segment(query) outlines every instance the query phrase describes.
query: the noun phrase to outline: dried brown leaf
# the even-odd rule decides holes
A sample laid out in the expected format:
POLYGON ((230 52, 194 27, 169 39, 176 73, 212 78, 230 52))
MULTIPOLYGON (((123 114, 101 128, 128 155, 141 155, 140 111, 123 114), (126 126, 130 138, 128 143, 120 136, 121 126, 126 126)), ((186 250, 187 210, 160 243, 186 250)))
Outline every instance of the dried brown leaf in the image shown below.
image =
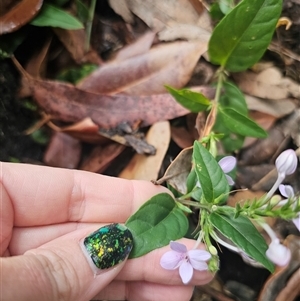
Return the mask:
POLYGON ((43 4, 43 0, 23 0, 16 5, 7 12, 7 13, 0 17, 0 35, 3 34, 15 31, 25 24, 29 22, 38 12, 43 4))
POLYGON ((207 50, 207 43, 197 42, 190 42, 178 41, 173 43, 161 44, 153 48, 148 52, 128 59, 120 62, 114 61, 102 66, 93 72, 76 86, 83 90, 91 92, 106 94, 125 93, 131 95, 148 95, 164 93, 166 92, 164 85, 167 84, 175 88, 182 88, 189 80, 196 64, 201 55, 207 50))
MULTIPOLYGON (((197 26, 211 32, 211 23, 208 11, 200 9, 200 3, 196 7, 194 1, 178 0, 153 1, 131 0, 109 0, 110 5, 116 13, 122 16, 127 22, 132 23, 134 19, 132 13, 144 21, 154 32, 158 32, 182 25, 188 25, 197 26)), ((179 38, 184 39, 189 39, 189 31, 181 31, 179 38)), ((165 35, 164 39, 172 40, 165 35)), ((198 39, 203 38, 199 34, 198 39)))
POLYGON ((117 143, 111 143, 105 146, 95 146, 88 158, 84 161, 80 167, 81 171, 82 170, 99 173, 103 172, 109 165, 125 148, 125 146, 117 143))
POLYGON ((84 118, 84 119, 69 126, 62 127, 58 129, 56 128, 55 130, 63 132, 68 134, 75 138, 88 143, 93 143, 104 145, 102 144, 107 144, 110 140, 104 137, 99 134, 99 126, 94 123, 89 117, 84 118))
POLYGON ((187 177, 191 170, 192 166, 192 159, 193 147, 188 147, 190 148, 183 149, 169 166, 166 171, 163 177, 157 181, 156 180, 156 184, 160 184, 166 181, 173 187, 178 191, 183 194, 186 194, 187 187, 186 186, 186 181, 187 177))
POLYGON ((283 77, 280 71, 276 67, 272 67, 262 71, 258 74, 250 71, 239 73, 233 74, 234 79, 242 91, 250 95, 256 96, 262 98, 276 100, 284 99, 292 96, 296 98, 300 98, 300 91, 299 84, 295 82, 291 79, 287 77, 283 77))
POLYGON ((189 131, 184 127, 183 126, 179 127, 176 127, 172 126, 171 129, 171 135, 172 139, 179 147, 183 149, 188 147, 192 146, 194 141, 193 137, 189 131))
POLYGON ((44 80, 30 79, 29 83, 33 92, 34 99, 44 110, 54 118, 67 122, 77 122, 89 116, 98 126, 106 128, 113 128, 122 122, 127 122, 131 124, 138 120, 142 120, 142 126, 150 125, 158 121, 166 120, 187 114, 188 110, 179 105, 169 94, 164 94, 149 96, 137 96, 117 95, 113 96, 101 95, 80 90, 72 85, 55 81, 48 81, 44 80))
POLYGON ((76 139, 72 137, 67 134, 59 132, 55 132, 52 137, 49 144, 47 149, 44 155, 44 162, 48 165, 52 166, 65 168, 69 168, 73 169, 77 167, 80 160, 81 152, 81 143, 76 139))
POLYGON ((256 97, 248 95, 245 95, 245 99, 249 110, 253 110, 257 111, 274 116, 274 117, 281 118, 291 113, 295 110, 296 106, 294 102, 292 100, 286 99, 277 100, 263 99, 256 97))
POLYGON ((146 136, 146 140, 149 144, 153 145, 156 149, 155 155, 151 156, 136 154, 125 168, 119 175, 119 177, 129 179, 148 180, 148 181, 152 180, 157 179, 161 166, 163 160, 167 150, 169 146, 170 138, 170 126, 168 121, 164 121, 153 124, 150 128, 146 136))
POLYGON ((114 60, 117 61, 122 61, 145 53, 148 52, 151 47, 154 40, 156 34, 152 31, 148 31, 139 38, 134 42, 124 47, 115 55, 114 60))

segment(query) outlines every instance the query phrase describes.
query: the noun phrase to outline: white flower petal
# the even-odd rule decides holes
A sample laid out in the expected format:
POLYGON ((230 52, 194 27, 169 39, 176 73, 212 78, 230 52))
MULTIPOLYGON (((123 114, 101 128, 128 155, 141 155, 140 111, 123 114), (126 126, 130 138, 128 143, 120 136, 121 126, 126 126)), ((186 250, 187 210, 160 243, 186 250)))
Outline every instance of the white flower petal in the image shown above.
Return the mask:
POLYGON ((161 267, 168 270, 173 270, 179 267, 183 258, 182 254, 175 251, 168 251, 161 257, 160 262, 161 267))
POLYGON ((279 266, 284 266, 288 264, 291 258, 291 252, 288 248, 281 244, 280 243, 278 239, 277 240, 273 240, 270 244, 268 249, 266 252, 267 257, 274 263, 279 266))
POLYGON ((185 284, 189 283, 192 278, 193 274, 193 269, 192 265, 188 262, 187 261, 183 261, 180 266, 179 269, 179 273, 183 283, 185 284))
POLYGON ((228 183, 230 186, 234 185, 234 181, 233 181, 232 177, 226 174, 225 173, 226 180, 227 178, 228 183))
POLYGON ((236 164, 236 158, 232 156, 227 156, 223 158, 218 162, 218 163, 222 169, 224 173, 227 173, 233 170, 236 164))
POLYGON ((181 253, 186 253, 187 251, 187 249, 185 245, 175 241, 171 241, 170 244, 170 248, 174 251, 181 253))
POLYGON ((300 232, 300 213, 296 218, 292 220, 295 225, 300 232))
POLYGON ((282 195, 283 196, 289 198, 293 197, 294 195, 294 191, 292 186, 288 185, 286 185, 280 184, 279 186, 279 190, 282 195))

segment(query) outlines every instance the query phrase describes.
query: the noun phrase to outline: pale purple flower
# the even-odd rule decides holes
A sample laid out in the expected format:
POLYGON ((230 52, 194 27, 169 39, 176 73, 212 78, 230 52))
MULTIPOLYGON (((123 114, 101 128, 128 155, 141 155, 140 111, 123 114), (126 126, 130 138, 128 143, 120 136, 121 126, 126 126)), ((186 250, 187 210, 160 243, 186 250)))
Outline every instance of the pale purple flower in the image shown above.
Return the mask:
POLYGON ((276 181, 268 193, 267 192, 266 199, 270 199, 284 179, 287 175, 290 175, 294 173, 297 167, 298 162, 297 161, 297 157, 295 151, 291 149, 288 149, 280 154, 277 158, 275 162, 276 167, 278 174, 277 180, 276 181))
POLYGON ((209 269, 206 261, 211 258, 211 254, 204 250, 197 249, 193 249, 188 251, 185 245, 171 240, 170 245, 171 251, 166 252, 162 257, 160 261, 160 265, 165 269, 170 270, 174 270, 179 268, 179 274, 181 278, 183 283, 186 284, 192 279, 194 269, 200 271, 209 269))
POLYGON ((279 266, 286 266, 289 262, 291 258, 291 251, 285 246, 280 243, 279 239, 274 239, 270 244, 268 249, 266 252, 266 256, 274 263, 279 266))
POLYGON ((275 162, 276 167, 279 174, 283 174, 284 176, 293 174, 295 172, 297 165, 297 157, 295 151, 291 149, 287 149, 289 150, 286 150, 279 155, 275 162))
POLYGON ((227 175, 227 173, 231 172, 235 167, 237 161, 235 157, 231 156, 225 156, 227 157, 223 157, 218 163, 225 174, 226 177, 229 185, 234 185, 234 182, 231 176, 227 175))
POLYGON ((279 190, 282 196, 289 198, 295 197, 294 196, 294 191, 292 186, 288 185, 286 185, 280 184, 279 186, 279 190))
MULTIPOLYGON (((293 187, 289 185, 285 185, 281 184, 280 186, 279 184, 279 190, 281 194, 285 197, 290 198, 294 197, 295 194, 294 193, 293 187)), ((295 225, 300 232, 300 213, 299 213, 296 218, 292 220, 295 225)))

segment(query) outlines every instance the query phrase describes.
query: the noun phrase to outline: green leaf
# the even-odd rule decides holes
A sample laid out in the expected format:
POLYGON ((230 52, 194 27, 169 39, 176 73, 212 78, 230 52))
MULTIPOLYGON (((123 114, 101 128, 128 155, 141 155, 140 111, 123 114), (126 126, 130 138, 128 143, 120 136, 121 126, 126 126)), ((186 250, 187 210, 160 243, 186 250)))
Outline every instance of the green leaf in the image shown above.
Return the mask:
POLYGON ((77 13, 79 20, 85 23, 88 19, 89 15, 89 9, 87 5, 80 0, 75 0, 76 5, 77 9, 77 13))
POLYGON ((139 257, 153 250, 167 245, 171 240, 175 240, 183 237, 186 233, 188 229, 188 222, 187 218, 182 211, 176 204, 174 199, 168 193, 163 193, 154 196, 148 201, 140 207, 138 211, 131 216, 125 223, 132 233, 134 241, 134 245, 129 258, 134 258, 139 257))
POLYGON ((267 133, 259 126, 253 121, 249 118, 241 114, 235 110, 230 108, 222 108, 222 106, 218 106, 218 112, 224 124, 228 129, 234 133, 244 136, 247 136, 261 138, 265 138, 267 137, 267 133))
POLYGON ((271 41, 278 20, 280 16, 282 5, 282 0, 243 0, 229 13, 223 18, 215 28, 209 42, 209 46, 208 51, 211 62, 222 66, 229 71, 235 72, 242 71, 252 66, 261 58, 271 41))
MULTIPOLYGON (((224 82, 223 84, 224 92, 221 96, 219 102, 222 108, 230 108, 235 110, 241 114, 247 116, 248 110, 246 102, 243 94, 236 85, 230 82, 224 82)), ((221 140, 221 141, 226 152, 230 153, 241 148, 243 144, 245 137, 241 135, 234 133, 224 125, 222 118, 218 113, 217 118, 214 127, 214 131, 225 134, 224 135, 221 140)))
POLYGON ((83 24, 77 19, 70 14, 63 10, 55 6, 48 4, 44 3, 46 4, 43 4, 42 8, 39 13, 30 23, 31 24, 35 26, 42 26, 57 27, 70 30, 80 29, 83 28, 83 24))
POLYGON ((265 254, 268 247, 264 239, 248 218, 240 215, 236 218, 234 218, 234 215, 225 215, 214 212, 210 214, 209 218, 212 225, 226 237, 253 259, 259 262, 265 266, 269 271, 274 272, 274 266, 268 259, 265 254))
POLYGON ((186 108, 193 112, 198 112, 206 110, 211 103, 210 100, 200 93, 192 91, 188 89, 184 89, 178 90, 168 86, 164 86, 169 92, 176 100, 179 103, 186 108))
POLYGON ((248 110, 244 95, 236 85, 230 82, 224 82, 223 85, 224 92, 221 96, 219 102, 224 108, 227 107, 235 110, 241 114, 243 115, 247 115, 248 114, 248 110))
MULTIPOLYGON (((201 186, 203 194, 207 202, 211 203, 222 195, 226 195, 229 191, 229 187, 228 182, 221 168, 215 159, 206 148, 202 146, 203 145, 196 140, 194 144, 193 155, 193 159, 198 180, 201 186)), ((221 199, 219 203, 223 200, 221 199)))

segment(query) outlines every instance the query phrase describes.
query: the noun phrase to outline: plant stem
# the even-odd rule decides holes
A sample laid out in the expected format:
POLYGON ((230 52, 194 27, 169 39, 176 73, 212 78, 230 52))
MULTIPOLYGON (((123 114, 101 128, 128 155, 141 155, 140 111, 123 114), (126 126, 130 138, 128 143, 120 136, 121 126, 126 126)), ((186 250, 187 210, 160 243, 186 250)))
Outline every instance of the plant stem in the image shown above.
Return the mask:
POLYGON ((221 91, 223 86, 224 77, 223 70, 224 72, 223 67, 221 67, 218 72, 218 78, 216 92, 214 100, 212 102, 212 107, 210 112, 207 117, 204 129, 200 138, 198 139, 200 140, 204 137, 208 136, 210 133, 215 123, 217 114, 217 106, 221 95, 221 91))
POLYGON ((192 206, 198 208, 208 210, 206 211, 211 212, 210 208, 206 205, 203 205, 197 202, 190 201, 186 200, 183 200, 177 199, 177 201, 184 205, 192 206))
POLYGON ((86 52, 89 51, 90 47, 90 43, 92 27, 94 16, 95 9, 97 0, 91 0, 91 2, 88 14, 88 19, 86 23, 86 33, 85 50, 86 52))

